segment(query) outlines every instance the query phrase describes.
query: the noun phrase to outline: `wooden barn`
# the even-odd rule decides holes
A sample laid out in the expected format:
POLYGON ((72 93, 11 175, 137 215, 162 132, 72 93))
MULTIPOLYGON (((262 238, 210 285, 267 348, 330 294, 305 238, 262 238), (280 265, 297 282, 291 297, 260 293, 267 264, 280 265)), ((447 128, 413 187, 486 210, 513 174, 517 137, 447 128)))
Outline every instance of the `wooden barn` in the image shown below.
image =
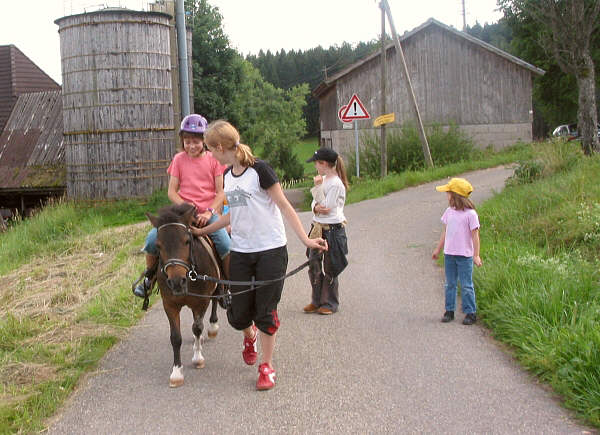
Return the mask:
POLYGON ((24 215, 44 202, 50 197, 61 196, 65 191, 66 181, 64 159, 62 106, 60 86, 31 61, 14 45, 0 46, 0 214, 5 217, 17 213, 24 215))
MULTIPOLYGON (((544 71, 495 47, 433 19, 400 37, 402 47, 422 119, 424 124, 458 125, 481 149, 491 145, 497 149, 520 141, 532 140, 532 81, 535 76, 543 75, 544 71)), ((354 134, 338 117, 338 110, 350 101, 353 94, 357 94, 372 118, 357 121, 360 134, 379 135, 379 128, 373 128, 373 120, 381 114, 381 50, 323 81, 312 93, 320 102, 321 146, 329 146, 346 154, 354 148, 354 134)), ((401 61, 396 54, 395 45, 390 42, 386 49, 386 113, 395 112, 395 122, 387 125, 388 131, 398 129, 406 122, 415 122, 404 80, 401 61)))

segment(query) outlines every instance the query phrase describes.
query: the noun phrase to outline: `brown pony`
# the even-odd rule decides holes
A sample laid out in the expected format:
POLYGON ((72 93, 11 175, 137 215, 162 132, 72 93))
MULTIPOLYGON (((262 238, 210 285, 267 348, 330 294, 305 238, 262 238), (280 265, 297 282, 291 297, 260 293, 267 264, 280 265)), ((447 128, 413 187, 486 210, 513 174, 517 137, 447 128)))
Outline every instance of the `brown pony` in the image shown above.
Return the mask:
MULTIPOLYGON (((180 311, 183 306, 187 306, 193 311, 193 320, 192 331, 195 338, 193 348, 192 362, 196 368, 203 368, 205 364, 202 349, 203 318, 211 299, 207 296, 218 295, 217 286, 214 282, 193 279, 198 275, 207 275, 221 279, 223 277, 217 254, 207 240, 201 240, 191 236, 190 227, 194 221, 195 206, 186 203, 178 205, 171 205, 160 210, 158 216, 147 215, 153 226, 157 228, 157 244, 159 255, 157 278, 164 309, 170 325, 170 338, 173 349, 174 361, 169 386, 176 387, 183 385, 184 379, 180 354, 182 339, 180 328, 180 311)), ((216 337, 218 331, 217 300, 213 298, 208 335, 210 339, 216 337)))

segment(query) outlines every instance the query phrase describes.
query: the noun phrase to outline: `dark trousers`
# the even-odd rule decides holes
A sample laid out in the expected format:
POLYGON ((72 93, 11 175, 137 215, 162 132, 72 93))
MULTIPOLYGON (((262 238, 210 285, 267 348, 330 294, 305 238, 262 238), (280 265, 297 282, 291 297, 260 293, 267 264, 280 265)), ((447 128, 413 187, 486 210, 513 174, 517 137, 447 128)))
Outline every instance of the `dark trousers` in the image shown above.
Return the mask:
MULTIPOLYGON (((245 286, 232 286, 231 290, 232 296, 232 303, 227 312, 230 325, 234 328, 240 330, 247 328, 254 322, 258 329, 270 335, 276 332, 280 324, 277 309, 281 296, 284 280, 280 280, 257 288, 256 290, 238 295, 235 293, 249 288, 245 286)), ((230 280, 235 281, 250 281, 254 275, 256 281, 276 279, 285 275, 288 261, 287 246, 265 251, 250 253, 231 252, 230 263, 230 280)))
POLYGON ((339 304, 338 283, 338 277, 333 278, 325 275, 323 271, 323 263, 329 261, 329 256, 325 254, 321 253, 317 250, 310 250, 309 255, 309 269, 308 273, 312 288, 312 304, 318 307, 330 308, 335 313, 338 309, 339 304))

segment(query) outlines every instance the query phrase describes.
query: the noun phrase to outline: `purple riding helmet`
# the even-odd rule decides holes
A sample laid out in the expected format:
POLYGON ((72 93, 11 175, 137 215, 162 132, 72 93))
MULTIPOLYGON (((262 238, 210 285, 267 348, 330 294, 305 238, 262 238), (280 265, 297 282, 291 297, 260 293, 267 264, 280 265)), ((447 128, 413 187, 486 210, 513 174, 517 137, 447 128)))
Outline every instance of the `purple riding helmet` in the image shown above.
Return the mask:
POLYGON ((196 114, 187 115, 182 121, 180 128, 180 132, 187 132, 192 133, 203 134, 207 127, 207 120, 203 116, 196 114))

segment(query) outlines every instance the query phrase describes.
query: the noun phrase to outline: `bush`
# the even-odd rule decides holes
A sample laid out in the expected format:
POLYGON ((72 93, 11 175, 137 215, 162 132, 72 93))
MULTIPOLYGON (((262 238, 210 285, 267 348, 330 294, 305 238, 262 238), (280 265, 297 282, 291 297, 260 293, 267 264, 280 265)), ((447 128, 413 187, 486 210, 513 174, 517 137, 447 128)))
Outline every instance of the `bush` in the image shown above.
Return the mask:
POLYGON ((542 162, 538 160, 533 160, 529 161, 522 161, 518 162, 517 166, 514 171, 513 175, 507 180, 507 185, 514 185, 530 183, 540 178, 542 175, 544 168, 544 166, 542 162))
POLYGON ((583 154, 579 147, 574 147, 572 142, 568 142, 561 138, 546 142, 538 143, 533 146, 533 156, 527 160, 523 160, 519 161, 513 175, 507 181, 507 186, 531 183, 539 179, 571 170, 578 162, 583 154))
MULTIPOLYGON (((426 133, 433 162, 437 167, 470 159, 474 151, 474 144, 455 124, 445 127, 438 124, 434 124, 426 127, 426 133)), ((401 133, 392 133, 387 136, 387 149, 388 161, 387 168, 388 172, 400 173, 409 170, 419 170, 426 166, 422 150, 422 146, 417 129, 413 125, 407 124, 402 127, 401 133)), ((375 135, 363 135, 364 146, 361 151, 360 160, 361 173, 372 177, 380 175, 380 162, 381 158, 380 145, 380 138, 375 135)), ((349 168, 356 165, 355 155, 348 155, 349 168)))

